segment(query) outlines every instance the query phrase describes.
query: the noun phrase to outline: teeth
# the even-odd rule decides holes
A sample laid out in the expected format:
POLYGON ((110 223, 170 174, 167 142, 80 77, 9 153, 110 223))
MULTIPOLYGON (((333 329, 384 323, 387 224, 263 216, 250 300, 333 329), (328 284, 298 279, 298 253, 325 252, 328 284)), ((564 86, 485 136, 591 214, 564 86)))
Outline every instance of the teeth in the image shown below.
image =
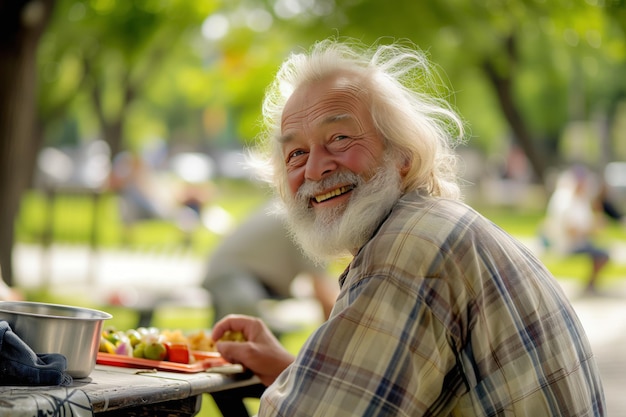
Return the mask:
POLYGON ((319 203, 326 200, 331 198, 342 194, 352 189, 352 186, 344 186, 337 189, 331 191, 327 193, 320 195, 314 197, 317 203, 318 202, 319 203))

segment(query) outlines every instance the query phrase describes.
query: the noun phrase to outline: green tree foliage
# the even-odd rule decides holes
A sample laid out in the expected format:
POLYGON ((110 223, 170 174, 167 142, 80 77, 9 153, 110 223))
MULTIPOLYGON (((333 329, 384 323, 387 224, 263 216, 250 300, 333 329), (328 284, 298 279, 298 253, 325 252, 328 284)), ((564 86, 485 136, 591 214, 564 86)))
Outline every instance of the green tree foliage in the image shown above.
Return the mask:
MULTIPOLYGON (((249 0, 229 3, 227 13, 235 15, 244 8, 263 7, 274 17, 273 31, 291 34, 287 49, 297 44, 306 45, 315 40, 329 36, 350 36, 370 43, 375 41, 386 42, 397 39, 409 39, 428 52, 449 79, 455 93, 457 106, 467 119, 474 136, 471 144, 487 152, 499 152, 510 136, 525 151, 534 167, 537 177, 541 179, 547 166, 559 163, 558 144, 563 132, 571 121, 590 121, 599 114, 604 114, 622 100, 624 83, 619 75, 623 69, 625 40, 624 35, 623 1, 575 0, 441 0, 434 2, 403 0, 388 2, 373 0, 329 1, 277 0, 273 2, 249 0)), ((610 156, 617 139, 606 136, 603 140, 610 156)), ((239 47, 252 47, 253 41, 239 47)))
POLYGON ((185 113, 177 114, 176 109, 193 108, 193 96, 206 95, 210 87, 199 74, 203 69, 198 55, 193 50, 193 42, 197 38, 199 25, 217 6, 216 1, 156 0, 119 1, 115 0, 59 0, 51 26, 43 40, 39 53, 40 79, 41 79, 39 105, 42 121, 48 129, 49 141, 55 142, 55 122, 66 123, 68 119, 78 120, 83 135, 100 137, 106 140, 114 153, 129 146, 147 132, 162 134, 186 124, 191 124, 185 113))
MULTIPOLYGON (((184 0, 175 1, 59 0, 53 23, 40 49, 42 89, 41 114, 49 121, 77 118, 82 134, 105 136, 113 148, 138 146, 146 137, 159 136, 172 141, 215 141, 219 146, 255 138, 263 92, 282 58, 291 50, 329 36, 351 36, 367 42, 409 39, 427 52, 452 88, 452 100, 467 120, 473 136, 470 145, 488 153, 504 152, 512 139, 527 153, 539 179, 547 166, 559 163, 559 143, 570 122, 604 120, 603 159, 613 156, 617 141, 614 127, 619 121, 619 103, 624 101, 624 2, 592 0, 441 0, 436 2, 359 0, 232 0, 227 2, 184 0), (50 117, 60 109, 65 109, 65 117, 50 117)), ((57 128, 57 132, 70 132, 67 122, 57 128)))

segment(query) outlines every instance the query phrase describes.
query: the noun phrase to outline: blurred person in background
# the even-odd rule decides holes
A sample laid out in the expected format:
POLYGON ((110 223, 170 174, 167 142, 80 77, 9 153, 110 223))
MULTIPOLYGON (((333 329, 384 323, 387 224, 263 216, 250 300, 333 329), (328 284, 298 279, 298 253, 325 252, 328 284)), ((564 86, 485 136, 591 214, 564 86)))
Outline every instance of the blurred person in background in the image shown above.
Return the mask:
POLYGON ((427 57, 409 44, 367 46, 330 40, 317 43, 306 53, 293 53, 283 64, 267 93, 264 106, 269 173, 287 213, 289 226, 308 254, 319 260, 352 254, 352 260, 339 279, 340 292, 328 320, 315 330, 295 356, 286 351, 258 317, 228 316, 213 327, 213 336, 218 340, 226 331, 243 332, 244 342, 218 341, 217 348, 226 359, 251 369, 267 387, 260 401, 259 416, 514 416, 605 416, 605 402, 599 371, 583 328, 564 292, 551 274, 525 246, 461 201, 453 149, 456 139, 463 139, 464 124, 446 102, 432 95, 442 80, 433 77, 427 57))
POLYGON ((272 203, 261 206, 239 226, 221 241, 210 257, 202 286, 210 292, 216 321, 229 314, 236 313, 262 317, 261 301, 269 299, 283 300, 292 297, 291 285, 297 277, 309 279, 316 299, 319 303, 326 319, 329 315, 338 292, 338 283, 327 275, 327 264, 317 263, 305 255, 289 233, 284 216, 272 211, 272 203))
POLYGON ((614 221, 623 226, 626 226, 626 219, 624 216, 623 212, 618 205, 614 197, 611 193, 610 187, 605 180, 601 181, 600 190, 596 202, 597 206, 597 210, 601 211, 607 218, 614 221))
POLYGON ((595 243, 594 238, 604 224, 602 215, 603 207, 598 207, 600 186, 596 178, 591 171, 584 166, 576 164, 559 175, 555 189, 548 202, 543 230, 544 236, 548 247, 563 255, 571 255, 582 254, 588 256, 591 261, 591 271, 586 283, 585 291, 589 293, 596 292, 599 275, 609 261, 609 252, 595 243))
POLYGON ((174 214, 176 224, 183 233, 183 244, 188 247, 191 246, 194 232, 198 229, 203 226, 204 210, 211 205, 214 199, 216 188, 212 181, 207 180, 200 184, 183 181, 180 186, 179 195, 177 199, 178 205, 174 214))
POLYGON ((124 243, 129 242, 130 229, 134 223, 142 220, 159 219, 168 219, 168 210, 159 203, 154 195, 152 173, 149 167, 140 155, 129 151, 124 151, 115 156, 109 180, 109 187, 118 194, 120 214, 124 227, 124 243))

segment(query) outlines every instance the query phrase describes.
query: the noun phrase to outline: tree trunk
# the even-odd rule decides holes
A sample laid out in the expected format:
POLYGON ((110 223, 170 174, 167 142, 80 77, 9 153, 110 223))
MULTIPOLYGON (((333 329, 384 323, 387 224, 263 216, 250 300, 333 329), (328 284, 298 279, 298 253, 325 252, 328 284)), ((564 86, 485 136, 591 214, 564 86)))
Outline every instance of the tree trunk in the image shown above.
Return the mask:
POLYGON ((529 130, 518 107, 515 102, 513 91, 513 79, 514 67, 517 60, 517 44, 515 36, 511 35, 504 42, 505 59, 507 60, 508 70, 504 71, 499 71, 495 64, 487 59, 483 63, 483 69, 488 79, 493 86, 504 115, 514 135, 515 139, 525 153, 532 167, 536 177, 545 186, 545 177, 546 163, 537 150, 533 141, 532 135, 529 130))
POLYGON ((36 78, 36 55, 38 42, 49 20, 55 0, 0 0, 0 199, 0 266, 3 279, 9 285, 13 285, 13 270, 12 255, 14 239, 14 224, 22 194, 28 184, 30 162, 37 151, 35 144, 36 78))
MULTIPOLYGON (((136 96, 135 89, 131 84, 130 71, 130 67, 120 82, 123 93, 123 99, 119 109, 116 114, 107 116, 104 110, 104 103, 102 87, 97 76, 91 75, 92 83, 90 89, 90 95, 93 108, 99 122, 103 139, 109 146, 112 159, 123 149, 123 137, 127 111, 136 96)), ((85 59, 84 64, 85 73, 92 74, 92 63, 85 59)))
POLYGON ((522 116, 514 101, 512 89, 512 82, 511 78, 499 75, 493 66, 487 61, 483 67, 488 78, 497 94, 497 97, 504 115, 518 143, 525 153, 533 169, 535 175, 540 182, 544 185, 546 164, 544 160, 538 152, 534 144, 532 136, 524 121, 522 116))

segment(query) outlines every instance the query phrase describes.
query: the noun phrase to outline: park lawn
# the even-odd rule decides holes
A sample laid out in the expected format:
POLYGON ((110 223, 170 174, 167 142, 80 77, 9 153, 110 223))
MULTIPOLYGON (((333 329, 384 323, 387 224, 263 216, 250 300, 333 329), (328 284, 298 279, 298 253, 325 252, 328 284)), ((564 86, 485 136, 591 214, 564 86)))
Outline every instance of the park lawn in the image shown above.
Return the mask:
MULTIPOLYGON (((155 219, 138 221, 129 229, 129 242, 124 242, 126 232, 119 213, 118 198, 115 194, 106 191, 99 195, 96 207, 91 196, 58 193, 52 203, 41 190, 29 190, 22 198, 20 211, 16 221, 16 241, 24 243, 40 244, 47 233, 51 233, 51 242, 69 244, 89 244, 95 233, 96 244, 100 247, 118 248, 124 245, 131 250, 157 246, 179 246, 183 244, 185 235, 172 221, 155 219)), ((253 209, 268 199, 269 193, 264 185, 241 180, 224 179, 215 181, 216 195, 211 204, 228 212, 236 222, 240 221, 253 209)), ((198 228, 192 233, 190 249, 199 256, 204 256, 219 241, 219 235, 204 228, 198 228)))

